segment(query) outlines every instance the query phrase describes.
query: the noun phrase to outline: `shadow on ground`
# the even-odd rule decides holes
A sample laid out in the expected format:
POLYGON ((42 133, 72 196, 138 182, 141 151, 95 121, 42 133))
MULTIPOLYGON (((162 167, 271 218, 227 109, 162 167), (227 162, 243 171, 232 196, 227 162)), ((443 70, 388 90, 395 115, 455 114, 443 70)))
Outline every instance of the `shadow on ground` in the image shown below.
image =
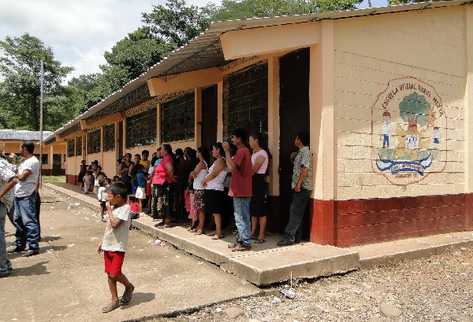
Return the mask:
POLYGON ((50 274, 45 265, 49 262, 47 261, 43 261, 27 267, 17 268, 14 267, 13 271, 11 276, 13 277, 26 276, 41 275, 50 274))

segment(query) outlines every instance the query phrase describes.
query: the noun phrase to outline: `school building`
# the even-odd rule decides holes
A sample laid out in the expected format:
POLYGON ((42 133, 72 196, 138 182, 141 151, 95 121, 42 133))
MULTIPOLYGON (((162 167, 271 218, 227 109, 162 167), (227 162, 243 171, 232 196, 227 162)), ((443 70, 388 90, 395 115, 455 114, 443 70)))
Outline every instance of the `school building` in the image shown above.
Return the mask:
POLYGON ((294 136, 301 130, 310 131, 310 147, 313 154, 314 171, 313 192, 309 216, 304 226, 314 243, 348 246, 418 236, 473 229, 473 0, 429 2, 389 7, 294 16, 215 22, 206 31, 134 80, 55 132, 55 141, 67 143, 67 182, 76 183, 80 160, 98 160, 110 176, 115 174, 117 157, 127 152, 155 151, 158 144, 169 143, 174 147, 196 147, 227 139, 232 130, 239 127, 265 132, 272 157, 270 185, 271 204, 270 227, 279 232, 287 222, 290 200, 291 155, 294 136))
MULTIPOLYGON (((65 144, 57 143, 53 144, 54 137, 53 132, 47 131, 43 131, 43 142, 45 142, 49 139, 50 144, 47 145, 43 144, 42 159, 42 175, 53 175, 57 176, 65 174, 65 164, 66 160, 65 151, 65 144)), ((39 158, 40 149, 39 144, 41 136, 39 131, 16 130, 8 129, 0 129, 0 154, 14 154, 19 155, 21 144, 27 141, 32 141, 35 145, 35 150, 34 154, 39 158)))

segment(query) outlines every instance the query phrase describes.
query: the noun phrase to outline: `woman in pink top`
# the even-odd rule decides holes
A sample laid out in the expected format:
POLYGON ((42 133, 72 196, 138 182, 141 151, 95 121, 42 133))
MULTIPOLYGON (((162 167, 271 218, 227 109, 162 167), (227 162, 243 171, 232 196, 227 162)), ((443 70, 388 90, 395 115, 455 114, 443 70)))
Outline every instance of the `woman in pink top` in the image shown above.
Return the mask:
POLYGON ((158 225, 164 225, 168 228, 171 224, 172 205, 171 196, 171 184, 174 183, 172 149, 169 144, 164 144, 161 149, 161 153, 162 159, 159 164, 155 166, 152 178, 152 184, 154 188, 157 208, 157 212, 154 212, 155 218, 160 217, 164 220, 158 225))
POLYGON ((256 240, 257 243, 265 243, 265 233, 267 221, 267 201, 268 187, 266 179, 269 163, 269 157, 267 152, 261 147, 262 143, 262 138, 260 134, 256 133, 250 135, 249 142, 251 148, 253 152, 251 159, 252 163, 253 183, 253 193, 250 207, 251 211, 252 231, 252 239, 256 240), (257 229, 259 226, 259 232, 257 235, 257 229))

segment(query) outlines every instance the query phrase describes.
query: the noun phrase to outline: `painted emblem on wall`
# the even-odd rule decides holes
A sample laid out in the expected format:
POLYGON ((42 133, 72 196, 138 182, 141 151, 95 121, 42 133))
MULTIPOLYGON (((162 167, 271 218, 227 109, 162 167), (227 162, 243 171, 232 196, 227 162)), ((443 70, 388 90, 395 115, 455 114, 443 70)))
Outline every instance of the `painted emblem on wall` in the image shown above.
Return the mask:
POLYGON ((373 153, 372 158, 374 171, 383 175, 393 184, 406 185, 419 182, 431 173, 444 171, 446 158, 447 121, 440 96, 432 86, 422 81, 412 77, 391 80, 385 90, 379 94, 375 103, 372 108, 371 140, 373 153))

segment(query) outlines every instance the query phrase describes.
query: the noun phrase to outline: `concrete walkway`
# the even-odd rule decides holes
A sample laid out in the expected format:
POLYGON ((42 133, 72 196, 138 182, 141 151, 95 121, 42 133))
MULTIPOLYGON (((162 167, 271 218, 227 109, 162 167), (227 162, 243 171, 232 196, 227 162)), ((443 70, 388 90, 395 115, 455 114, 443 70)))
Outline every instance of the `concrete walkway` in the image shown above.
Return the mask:
MULTIPOLYGON (((163 228, 157 229, 150 217, 144 216, 134 223, 135 227, 156 238, 170 242, 176 247, 219 266, 224 270, 243 278, 258 286, 267 285, 288 280, 292 278, 313 278, 347 272, 355 269, 408 258, 413 258, 432 255, 450 248, 468 245, 473 245, 473 232, 463 232, 408 239, 347 248, 340 248, 307 243, 281 248, 276 246, 277 236, 270 236, 265 244, 254 246, 252 251, 244 253, 232 253, 227 246, 233 239, 227 237, 225 240, 215 241, 206 236, 196 236, 186 231, 183 227, 163 228)), ((70 196, 98 210, 98 204, 93 196, 80 194, 76 186, 62 185, 47 185, 56 191, 70 196)))
MULTIPOLYGON (((16 255, 11 256, 14 271, 10 277, 0 279, 0 321, 115 321, 136 320, 147 317, 198 308, 228 300, 260 294, 261 290, 246 281, 227 274, 214 266, 169 246, 159 246, 154 244, 154 240, 143 234, 134 231, 130 232, 129 246, 124 265, 124 272, 135 285, 136 293, 130 305, 105 315, 101 313, 101 308, 110 301, 110 296, 106 276, 103 272, 103 259, 96 252, 97 244, 103 235, 104 225, 97 217, 97 213, 86 208, 73 205, 76 201, 61 194, 53 193, 47 189, 43 189, 42 196, 43 202, 41 218, 43 240, 40 245, 41 253, 35 257, 26 258, 16 255)), ((10 246, 14 241, 13 227, 7 223, 7 241, 10 246)))

